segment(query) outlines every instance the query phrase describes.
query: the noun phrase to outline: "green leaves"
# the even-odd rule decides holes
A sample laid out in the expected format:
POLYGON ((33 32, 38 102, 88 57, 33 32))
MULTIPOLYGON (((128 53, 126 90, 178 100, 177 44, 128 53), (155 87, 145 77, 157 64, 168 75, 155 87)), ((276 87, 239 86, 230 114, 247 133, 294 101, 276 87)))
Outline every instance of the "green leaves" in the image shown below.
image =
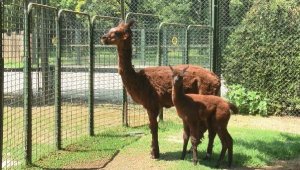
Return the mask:
POLYGON ((239 109, 241 114, 250 114, 254 115, 257 114, 264 115, 264 116, 268 114, 267 102, 268 100, 262 95, 255 91, 251 91, 247 90, 241 85, 232 85, 228 87, 229 92, 228 90, 227 96, 228 100, 236 104, 239 109))

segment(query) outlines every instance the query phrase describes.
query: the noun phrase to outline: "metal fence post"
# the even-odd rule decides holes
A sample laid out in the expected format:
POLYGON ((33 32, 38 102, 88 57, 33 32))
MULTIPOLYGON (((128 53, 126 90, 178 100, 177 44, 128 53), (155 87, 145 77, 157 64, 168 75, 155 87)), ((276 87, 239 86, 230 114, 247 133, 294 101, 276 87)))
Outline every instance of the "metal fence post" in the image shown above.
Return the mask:
POLYGON ((189 35, 189 30, 191 26, 192 25, 189 25, 186 30, 186 45, 185 43, 186 47, 185 58, 184 62, 185 64, 189 64, 189 44, 190 46, 188 39, 189 41, 190 33, 189 35))
POLYGON ((24 46, 25 55, 24 60, 24 110, 25 126, 24 131, 25 129, 25 164, 29 166, 32 162, 32 102, 31 104, 32 96, 31 67, 30 46, 30 14, 27 10, 27 6, 28 2, 24 0, 24 6, 25 24, 24 29, 25 27, 24 46))
POLYGON ((218 0, 213 0, 212 11, 212 24, 213 30, 213 72, 220 76, 221 72, 220 73, 220 69, 218 65, 219 61, 218 60, 220 56, 219 41, 219 30, 220 32, 219 25, 219 4, 218 0))
MULTIPOLYGON (((161 23, 158 30, 158 41, 157 50, 158 48, 157 53, 157 65, 160 66, 162 65, 162 62, 161 55, 162 57, 161 52, 161 47, 162 31, 162 27, 163 23, 161 23)), ((159 111, 159 120, 162 121, 163 121, 164 117, 163 119, 163 109, 162 107, 159 111)))
POLYGON ((90 40, 90 57, 89 74, 89 134, 90 136, 94 136, 94 66, 95 62, 94 58, 94 49, 95 51, 94 44, 94 23, 93 19, 92 22, 90 17, 89 16, 89 20, 90 34, 89 32, 90 40))
POLYGON ((121 16, 122 20, 125 20, 125 0, 121 0, 121 16))
POLYGON ((61 12, 61 9, 58 13, 58 14, 56 17, 56 33, 57 45, 56 58, 55 77, 55 129, 56 147, 59 151, 62 147, 62 142, 61 117, 62 119, 61 112, 61 34, 60 27, 61 21, 60 19, 62 10, 61 12))
MULTIPOLYGON (((2 1, 0 1, 0 83, 1 81, 0 86, 0 137, 1 135, 0 142, 0 163, 2 164, 2 160, 3 146, 3 128, 4 108, 3 102, 4 102, 3 94, 4 84, 4 59, 2 55, 2 51, 3 45, 2 47, 2 42, 3 22, 4 2, 2 1)), ((0 166, 0 170, 2 169, 2 165, 0 166)))
POLYGON ((141 29, 141 58, 144 65, 146 64, 145 51, 146 40, 145 29, 141 29))

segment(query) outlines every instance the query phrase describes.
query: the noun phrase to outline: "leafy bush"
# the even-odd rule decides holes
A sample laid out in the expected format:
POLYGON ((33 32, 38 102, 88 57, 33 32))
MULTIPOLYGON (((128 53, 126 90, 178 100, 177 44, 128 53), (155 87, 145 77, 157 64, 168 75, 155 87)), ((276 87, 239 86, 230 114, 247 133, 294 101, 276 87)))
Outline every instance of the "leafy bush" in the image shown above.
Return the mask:
POLYGON ((269 112, 277 114, 300 114, 299 104, 300 96, 300 8, 299 1, 295 0, 276 0, 272 1, 256 0, 250 10, 241 23, 231 35, 229 38, 228 44, 224 51, 223 70, 223 75, 228 85, 240 84, 247 89, 256 91, 266 95, 269 100, 269 112))
POLYGON ((253 115, 258 114, 263 115, 267 115, 267 102, 268 100, 259 93, 254 91, 250 91, 246 90, 243 86, 239 85, 232 85, 228 87, 228 91, 229 90, 226 95, 229 101, 233 102, 239 109, 239 112, 242 114, 248 114, 248 113, 253 115))

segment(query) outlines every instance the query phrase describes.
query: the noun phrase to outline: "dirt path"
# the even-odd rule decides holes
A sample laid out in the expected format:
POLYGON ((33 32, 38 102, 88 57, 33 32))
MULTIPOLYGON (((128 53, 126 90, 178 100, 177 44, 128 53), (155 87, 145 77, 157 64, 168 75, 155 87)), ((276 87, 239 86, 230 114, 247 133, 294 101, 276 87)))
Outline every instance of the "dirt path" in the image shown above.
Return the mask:
MULTIPOLYGON (((117 170, 139 169, 148 170, 146 169, 156 170, 167 169, 169 166, 167 161, 162 162, 164 163, 159 163, 159 160, 154 160, 150 158, 149 152, 139 151, 138 147, 128 146, 115 155, 115 157, 109 160, 102 160, 74 166, 72 166, 81 169, 94 169, 117 170)), ((250 116, 232 115, 229 126, 233 127, 237 126, 238 127, 257 128, 262 129, 267 129, 277 131, 292 133, 296 134, 300 134, 300 118, 290 117, 268 117, 268 118, 256 116, 250 116)), ((274 166, 269 166, 262 169, 295 170, 300 169, 300 158, 288 161, 277 161, 274 166)), ((237 168, 240 169, 250 169, 248 168, 237 168)))

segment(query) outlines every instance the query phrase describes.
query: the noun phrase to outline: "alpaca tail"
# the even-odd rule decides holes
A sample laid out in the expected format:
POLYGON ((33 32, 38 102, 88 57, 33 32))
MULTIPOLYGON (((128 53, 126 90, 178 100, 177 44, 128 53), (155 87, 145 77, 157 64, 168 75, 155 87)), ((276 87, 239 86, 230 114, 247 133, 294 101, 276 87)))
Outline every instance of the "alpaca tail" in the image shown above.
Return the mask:
POLYGON ((229 106, 232 112, 233 110, 234 114, 238 114, 239 112, 238 108, 233 104, 229 102, 228 101, 229 106))

